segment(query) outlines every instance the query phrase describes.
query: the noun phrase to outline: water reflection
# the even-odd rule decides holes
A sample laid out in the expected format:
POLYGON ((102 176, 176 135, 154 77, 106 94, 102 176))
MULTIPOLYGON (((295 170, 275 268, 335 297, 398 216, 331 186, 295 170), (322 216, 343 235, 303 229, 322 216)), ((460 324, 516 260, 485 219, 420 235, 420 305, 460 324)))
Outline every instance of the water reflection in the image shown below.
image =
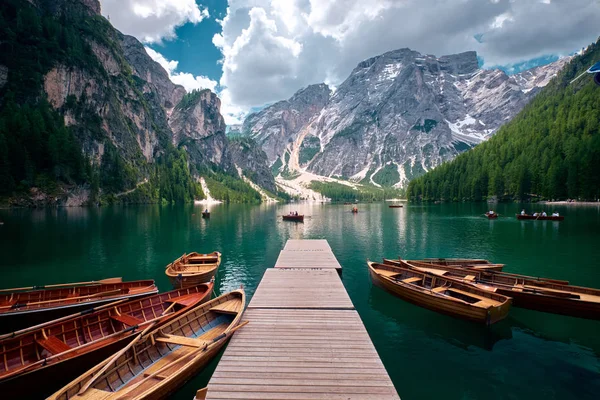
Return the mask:
POLYGON ((402 331, 408 330, 413 331, 412 335, 424 335, 437 340, 443 340, 452 345, 466 350, 472 345, 490 352, 498 341, 512 339, 511 325, 504 320, 489 328, 475 323, 458 319, 431 311, 404 301, 375 286, 371 286, 369 301, 370 307, 401 326, 402 331))

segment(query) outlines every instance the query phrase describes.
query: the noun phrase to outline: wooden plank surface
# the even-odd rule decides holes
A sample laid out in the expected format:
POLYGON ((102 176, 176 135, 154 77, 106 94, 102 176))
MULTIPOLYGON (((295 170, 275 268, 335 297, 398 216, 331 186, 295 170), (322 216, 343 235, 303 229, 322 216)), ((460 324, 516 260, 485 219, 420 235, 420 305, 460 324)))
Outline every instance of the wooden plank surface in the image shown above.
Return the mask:
POLYGON ((207 399, 400 399, 380 359, 356 310, 259 309, 250 307, 243 316, 250 323, 234 335, 209 382, 207 399))
POLYGON ((330 269, 341 270, 342 268, 332 252, 316 251, 282 250, 275 264, 275 268, 289 268, 302 269, 306 268, 313 269, 330 269))
POLYGON ((248 307, 253 308, 298 308, 313 309, 317 308, 330 309, 353 309, 353 305, 345 289, 337 272, 333 270, 287 269, 267 269, 248 307))
POLYGON ((283 250, 290 251, 326 251, 331 252, 331 248, 328 243, 326 239, 302 239, 298 240, 294 239, 289 239, 286 243, 283 250))
POLYGON ((338 274, 341 267, 326 240, 288 240, 274 268, 266 271, 243 317, 249 324, 234 334, 208 385, 207 399, 261 399, 265 400, 345 399, 400 399, 358 314, 355 310, 338 274))

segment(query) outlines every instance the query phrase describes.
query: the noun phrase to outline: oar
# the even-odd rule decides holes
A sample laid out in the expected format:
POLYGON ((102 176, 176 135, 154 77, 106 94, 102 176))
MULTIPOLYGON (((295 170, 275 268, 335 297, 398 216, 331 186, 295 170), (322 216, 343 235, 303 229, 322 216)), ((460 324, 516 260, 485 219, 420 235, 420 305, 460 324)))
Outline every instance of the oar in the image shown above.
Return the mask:
POLYGON ((92 384, 97 381, 98 378, 120 357, 127 351, 133 347, 156 323, 160 319, 164 317, 162 315, 152 320, 145 322, 151 324, 135 338, 124 348, 118 352, 111 358, 104 362, 104 366, 82 387, 78 393, 78 395, 82 395, 86 391, 87 391, 92 384))
POLYGON ((29 303, 25 303, 5 306, 0 306, 0 309, 11 308, 18 308, 35 305, 45 304, 57 302, 62 302, 66 301, 83 299, 99 297, 100 296, 105 296, 109 294, 115 294, 119 293, 123 291, 123 289, 117 289, 113 290, 107 291, 85 296, 72 297, 70 298, 68 297, 50 300, 29 303))
MULTIPOLYGON (((206 351, 213 346, 222 339, 226 338, 230 336, 238 329, 246 325, 249 321, 244 321, 238 325, 227 332, 225 332, 211 340, 210 342, 205 342, 204 347, 197 349, 199 350, 192 351, 170 362, 159 369, 150 374, 130 387, 124 389, 124 391, 121 395, 131 392, 146 382, 177 364, 187 360, 192 356, 194 356, 202 352, 206 351)), ((79 394, 84 393, 80 391, 79 394)), ((99 376, 99 374, 95 376, 99 376)))
POLYGON ((30 290, 34 290, 52 288, 60 287, 73 286, 92 285, 109 284, 122 283, 122 277, 116 277, 114 278, 109 278, 97 281, 79 282, 73 283, 57 284, 37 286, 4 289, 0 289, 0 293, 5 292, 21 291, 30 290))
POLYGON ((199 389, 196 394, 195 399, 196 400, 205 400, 207 395, 208 388, 206 386, 205 388, 199 389))
POLYGON ((83 311, 60 318, 50 321, 33 326, 20 330, 10 333, 0 335, 0 340, 7 338, 13 338, 20 335, 36 330, 43 328, 47 326, 61 322, 70 319, 75 318, 114 306, 127 300, 128 299, 122 299, 117 301, 96 307, 91 308, 83 311))

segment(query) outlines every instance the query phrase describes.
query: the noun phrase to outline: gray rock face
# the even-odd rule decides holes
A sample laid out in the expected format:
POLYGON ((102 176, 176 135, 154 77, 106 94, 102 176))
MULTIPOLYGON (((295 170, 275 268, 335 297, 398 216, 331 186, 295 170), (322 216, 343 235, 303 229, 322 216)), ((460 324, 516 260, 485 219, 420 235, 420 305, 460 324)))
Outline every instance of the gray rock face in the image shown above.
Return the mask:
POLYGON ((265 153, 255 141, 249 138, 237 138, 229 141, 229 149, 231 154, 232 160, 236 166, 240 168, 245 176, 262 188, 267 190, 274 194, 277 190, 274 179, 267 161, 267 157, 265 153))
POLYGON ((339 177, 375 184, 405 186, 408 181, 490 137, 504 123, 520 111, 536 92, 535 88, 544 86, 561 67, 564 60, 510 77, 500 70, 483 70, 479 68, 476 52, 467 52, 438 58, 402 48, 361 62, 324 105, 320 102, 312 107, 303 107, 306 111, 301 120, 293 120, 305 125, 289 127, 281 116, 291 101, 277 103, 248 118, 243 125, 263 146, 272 163, 287 151, 290 155, 289 168, 305 167, 311 172, 321 175, 339 177), (320 146, 320 151, 302 153, 305 139, 320 146))
POLYGON ((123 35, 120 42, 123 50, 123 53, 127 61, 132 67, 134 75, 140 78, 145 82, 143 89, 144 94, 155 92, 162 101, 162 107, 166 110, 170 111, 173 107, 181 101, 186 92, 184 88, 171 82, 167 73, 162 66, 150 58, 146 52, 143 45, 135 38, 127 35, 123 35))
POLYGON ((330 90, 328 86, 323 84, 309 86, 299 91, 290 99, 278 102, 257 113, 249 115, 243 122, 242 133, 251 137, 262 147, 268 157, 269 163, 273 163, 282 155, 284 151, 297 136, 300 131, 309 123, 311 119, 321 111, 330 98, 330 90))
POLYGON ((216 95, 207 89, 187 94, 182 102, 176 106, 171 115, 168 122, 173 133, 172 142, 176 147, 184 146, 190 157, 190 161, 198 167, 207 167, 218 166, 229 171, 235 171, 227 150, 227 139, 225 135, 225 123, 220 111, 220 100, 216 95))
MULTIPOLYGON (((87 39, 100 67, 92 66, 77 67, 58 65, 44 76, 44 90, 52 106, 63 115, 65 124, 71 127, 81 143, 84 152, 98 168, 102 168, 103 156, 107 143, 114 146, 139 182, 149 179, 152 170, 151 166, 170 144, 185 148, 188 153, 192 173, 204 167, 217 169, 238 175, 231 154, 229 141, 225 135, 225 124, 220 112, 220 99, 208 90, 186 94, 184 88, 171 82, 166 71, 148 56, 142 44, 133 37, 124 35, 114 29, 107 28, 105 42, 87 39), (115 46, 106 46, 107 42, 112 42, 115 46)), ((234 146, 237 164, 248 170, 247 176, 265 175, 257 181, 264 182, 269 191, 274 189, 274 180, 266 162, 266 157, 259 148, 249 152, 234 146)), ((64 13, 66 18, 73 17, 72 11, 85 16, 94 16, 100 11, 98 0, 37 0, 46 10, 57 14, 64 13)), ((0 85, 5 83, 6 68, 0 67, 0 85)))

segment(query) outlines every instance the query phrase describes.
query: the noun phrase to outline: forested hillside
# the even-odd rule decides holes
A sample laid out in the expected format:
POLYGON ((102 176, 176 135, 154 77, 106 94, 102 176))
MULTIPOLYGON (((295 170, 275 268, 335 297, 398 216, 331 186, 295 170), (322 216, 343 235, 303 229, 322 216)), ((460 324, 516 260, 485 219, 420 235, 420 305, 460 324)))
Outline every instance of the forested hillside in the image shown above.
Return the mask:
POLYGON ((513 120, 500 129, 496 135, 486 142, 410 182, 407 195, 410 199, 427 201, 440 200, 450 201, 483 200, 491 196, 507 199, 556 199, 577 198, 583 200, 597 200, 600 196, 600 87, 594 84, 592 76, 588 74, 571 84, 572 80, 600 59, 600 40, 587 48, 583 54, 576 57, 513 120))
MULTIPOLYGON (((188 202, 204 197, 198 180, 200 172, 221 184, 229 201, 254 201, 261 196, 239 177, 233 163, 246 161, 231 159, 218 97, 207 89, 186 95, 184 88, 171 82, 166 71, 150 58, 139 41, 118 31, 101 15, 99 0, 1 0, 0 5, 0 202, 21 206, 76 205, 103 202, 188 202)), ((257 159, 252 165, 262 166, 257 159)))

